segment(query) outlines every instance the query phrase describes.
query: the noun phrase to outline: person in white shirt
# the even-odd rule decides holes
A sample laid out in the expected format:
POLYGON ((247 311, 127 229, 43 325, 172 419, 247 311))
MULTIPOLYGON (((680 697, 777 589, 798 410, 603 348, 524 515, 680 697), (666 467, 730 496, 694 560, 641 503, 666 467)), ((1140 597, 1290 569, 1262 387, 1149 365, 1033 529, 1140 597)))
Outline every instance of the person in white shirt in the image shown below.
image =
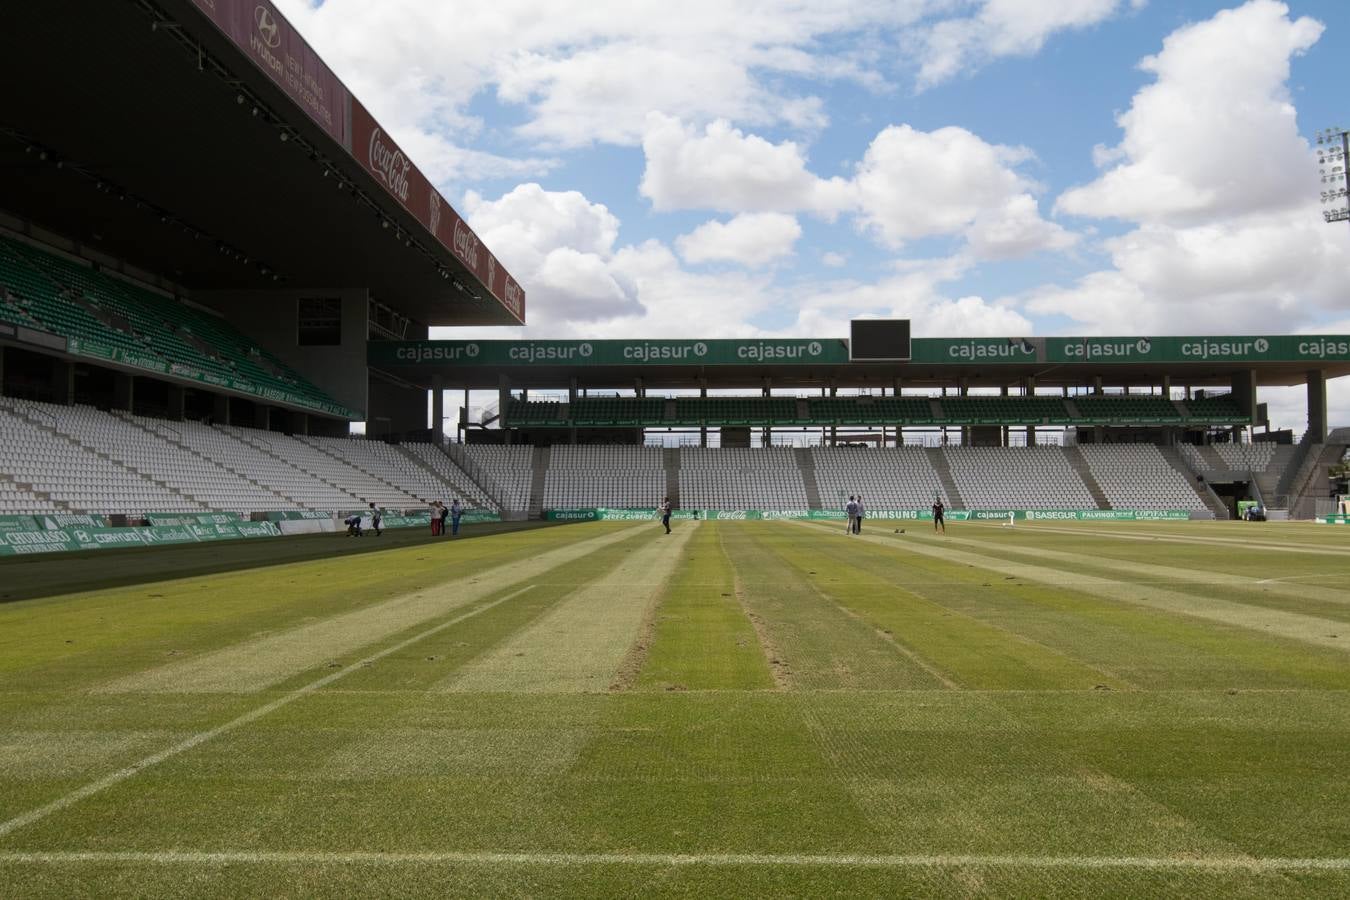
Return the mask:
POLYGON ((854 495, 850 495, 845 506, 846 520, 846 534, 853 534, 855 530, 855 522, 858 512, 857 504, 854 495))

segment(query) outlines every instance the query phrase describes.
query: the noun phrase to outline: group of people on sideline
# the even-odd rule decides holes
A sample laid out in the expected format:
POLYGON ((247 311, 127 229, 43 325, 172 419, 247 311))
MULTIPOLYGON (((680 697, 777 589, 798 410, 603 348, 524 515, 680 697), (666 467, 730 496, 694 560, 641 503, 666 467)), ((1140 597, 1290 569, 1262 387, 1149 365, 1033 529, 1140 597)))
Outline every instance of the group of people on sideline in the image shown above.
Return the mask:
POLYGON ((430 526, 432 536, 444 536, 446 532, 446 519, 450 519, 450 536, 458 536, 463 509, 459 499, 454 499, 448 508, 442 501, 434 501, 432 505, 430 526))
POLYGON ((853 534, 860 534, 862 521, 865 515, 865 507, 861 495, 850 495, 845 506, 845 511, 847 518, 846 533, 853 534))

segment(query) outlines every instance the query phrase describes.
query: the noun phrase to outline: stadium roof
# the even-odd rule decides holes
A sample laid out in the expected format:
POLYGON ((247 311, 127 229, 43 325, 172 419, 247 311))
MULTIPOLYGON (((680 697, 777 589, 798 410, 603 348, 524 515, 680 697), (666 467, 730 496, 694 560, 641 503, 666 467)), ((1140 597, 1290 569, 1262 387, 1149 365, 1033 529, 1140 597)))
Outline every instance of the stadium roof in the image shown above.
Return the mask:
POLYGON ((0 206, 57 234, 197 289, 264 289, 284 282, 287 287, 370 287, 384 303, 428 325, 515 324, 524 321, 524 295, 518 284, 345 87, 267 0, 167 0, 93 3, 86 0, 47 0, 7 7, 0 43, 7 84, 0 129, 0 206))
POLYGON ((498 388, 501 375, 514 387, 566 388, 573 377, 585 388, 630 388, 639 376, 650 387, 760 388, 767 377, 774 387, 795 388, 891 386, 896 378, 913 387, 967 384, 973 388, 1012 385, 1031 377, 1041 387, 1082 386, 1100 375, 1110 384, 1157 384, 1167 375, 1176 383, 1201 387, 1228 386, 1235 374, 1252 371, 1259 386, 1304 384, 1309 371, 1321 371, 1328 378, 1350 375, 1350 335, 1252 335, 1244 336, 995 338, 991 337, 914 339, 909 362, 859 363, 849 361, 848 341, 838 338, 708 340, 465 341, 369 342, 368 364, 425 387, 438 375, 446 388, 498 388))

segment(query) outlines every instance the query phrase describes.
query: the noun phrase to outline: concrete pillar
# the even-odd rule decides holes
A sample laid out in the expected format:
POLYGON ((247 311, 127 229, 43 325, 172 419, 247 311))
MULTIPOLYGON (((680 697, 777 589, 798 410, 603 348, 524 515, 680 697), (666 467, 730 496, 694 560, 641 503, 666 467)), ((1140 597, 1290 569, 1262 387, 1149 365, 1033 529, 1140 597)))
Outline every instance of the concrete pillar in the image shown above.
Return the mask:
POLYGON ((1319 443, 1325 442, 1328 430, 1327 415, 1326 378, 1322 370, 1310 370, 1307 374, 1308 433, 1312 441, 1319 443))
POLYGON ((231 415, 230 411, 231 407, 229 395, 215 394, 213 397, 213 402, 212 423, 218 425, 231 425, 231 415))
POLYGON ((134 412, 134 376, 126 373, 117 372, 113 373, 113 409, 129 412, 134 412))
POLYGON ((635 397, 641 399, 645 397, 644 379, 640 376, 635 379, 635 397))
POLYGON ((1036 440, 1037 432, 1035 426, 1027 426, 1025 430, 1026 432, 1026 444, 1028 447, 1032 447, 1036 446, 1036 440))
POLYGON ((185 417, 185 399, 186 389, 181 385, 169 383, 167 391, 167 414, 169 419, 175 421, 182 421, 185 417))
POLYGON ((1092 394, 1101 396, 1104 392, 1103 381, 1102 375, 1094 375, 1092 381, 1092 394))
POLYGON ((52 357, 52 370, 53 398, 55 403, 62 405, 70 405, 74 404, 75 389, 74 382, 75 378, 73 362, 52 357))
MULTIPOLYGON (((706 425, 701 425, 699 430, 700 434, 700 447, 705 449, 708 445, 708 431, 706 425)), ((707 387, 706 378, 700 378, 700 398, 706 399, 708 395, 708 391, 707 387)))
POLYGON ((444 379, 442 375, 437 374, 432 377, 431 389, 432 393, 431 401, 431 426, 433 442, 439 445, 444 442, 444 379))
POLYGON ((258 402, 254 407, 254 420, 253 427, 260 430, 270 430, 271 424, 271 416, 272 408, 258 402))
POLYGON ((288 418, 289 432, 294 435, 307 436, 310 432, 310 422, 308 414, 298 411, 289 411, 288 418))
POLYGON ((508 413, 508 408, 510 400, 510 385, 509 378, 503 374, 499 376, 498 398, 499 418, 499 425, 504 431, 505 445, 513 444, 508 413))
POLYGON ((1256 370, 1246 369, 1233 373, 1230 381, 1233 399, 1249 423, 1254 422, 1256 402, 1256 370))

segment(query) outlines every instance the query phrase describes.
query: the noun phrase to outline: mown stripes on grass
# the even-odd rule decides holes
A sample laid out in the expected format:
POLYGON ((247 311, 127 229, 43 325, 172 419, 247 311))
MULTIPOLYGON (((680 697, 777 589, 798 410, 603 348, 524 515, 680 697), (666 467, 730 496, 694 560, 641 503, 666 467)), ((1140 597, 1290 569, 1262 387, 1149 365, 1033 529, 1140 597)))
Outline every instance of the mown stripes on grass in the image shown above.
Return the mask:
MULTIPOLYGON (((1122 602, 1085 587, 1073 568, 1065 568, 1058 584, 1027 580, 995 571, 981 562, 959 562, 918 552, 915 542, 927 539, 908 534, 855 542, 854 567, 893 582, 951 611, 977 618, 1067 653, 1086 664, 1145 689, 1194 688, 1349 688, 1350 668, 1344 653, 1234 625, 1228 626, 1176 612, 1122 602)), ((1154 585, 1137 583, 1140 589, 1152 589, 1154 585)))
POLYGON ((690 541, 655 621, 650 648, 635 685, 640 690, 770 689, 775 685, 753 628, 737 598, 735 573, 721 546, 719 522, 706 523, 690 541))
POLYGON ((340 656, 487 597, 511 585, 524 583, 572 560, 628 537, 627 529, 592 536, 577 543, 551 549, 527 558, 380 602, 340 615, 297 627, 112 681, 99 689, 108 692, 254 692, 321 666, 340 656))
POLYGON ((871 553, 857 542, 839 534, 837 541, 827 534, 816 544, 795 546, 784 562, 807 575, 827 597, 881 630, 953 686, 986 689, 1090 689, 1101 686, 1116 688, 1129 687, 1123 680, 1072 657, 1060 649, 1036 642, 1028 637, 940 605, 906 588, 904 579, 892 580, 869 571, 857 564, 871 553))
MULTIPOLYGON (((1254 607, 1218 598, 1201 596, 1123 580, 1073 573, 1071 579, 1076 587, 1107 598, 1290 638, 1307 643, 1350 652, 1350 632, 1343 634, 1341 624, 1331 620, 1279 610, 1254 607)), ((942 547, 932 538, 912 541, 905 545, 908 551, 936 557, 953 563, 977 566, 1006 576, 1055 585, 1069 577, 1065 569, 1004 560, 977 553, 942 547)), ((894 542, 883 536, 863 535, 860 540, 894 546, 894 542)))
POLYGON ((697 527, 681 528, 670 536, 658 531, 602 578, 573 592, 546 615, 493 650, 469 662, 439 687, 446 690, 463 691, 550 692, 601 691, 609 688, 651 608, 667 590, 685 546, 697 527))
POLYGON ((776 661, 796 689, 892 689, 944 687, 942 679, 901 651, 869 625, 851 616, 820 594, 806 576, 784 563, 779 551, 792 552, 781 544, 795 535, 780 527, 743 526, 724 530, 724 545, 741 582, 745 607, 782 657, 776 661))

